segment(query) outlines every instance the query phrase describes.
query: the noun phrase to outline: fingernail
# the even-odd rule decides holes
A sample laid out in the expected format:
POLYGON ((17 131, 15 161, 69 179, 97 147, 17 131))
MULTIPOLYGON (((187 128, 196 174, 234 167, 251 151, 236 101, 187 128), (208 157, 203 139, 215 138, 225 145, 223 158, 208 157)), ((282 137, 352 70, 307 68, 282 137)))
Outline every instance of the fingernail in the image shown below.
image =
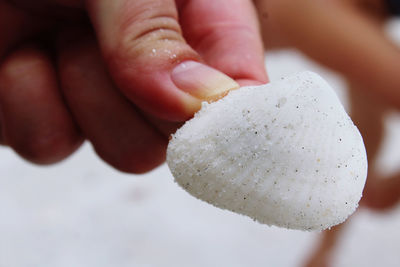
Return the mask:
POLYGON ((184 61, 174 68, 171 75, 172 80, 178 88, 200 99, 208 101, 214 101, 226 95, 231 90, 239 88, 239 84, 229 77, 221 72, 201 63, 194 61, 184 61))

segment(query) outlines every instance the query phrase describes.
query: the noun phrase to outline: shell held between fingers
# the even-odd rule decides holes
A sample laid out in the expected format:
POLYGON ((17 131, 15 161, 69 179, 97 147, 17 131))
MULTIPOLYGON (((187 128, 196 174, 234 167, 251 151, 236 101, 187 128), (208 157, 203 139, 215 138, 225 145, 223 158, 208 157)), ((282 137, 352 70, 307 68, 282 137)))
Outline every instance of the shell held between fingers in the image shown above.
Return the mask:
POLYGON ((214 103, 204 103, 200 111, 174 134, 168 146, 167 155, 167 163, 177 183, 192 195, 220 208, 226 209, 248 216, 261 223, 294 229, 307 230, 322 230, 343 222, 357 208, 365 182, 367 173, 367 158, 362 138, 358 130, 349 117, 331 87, 317 74, 310 72, 304 72, 266 85, 241 88, 231 92, 225 97, 214 103))

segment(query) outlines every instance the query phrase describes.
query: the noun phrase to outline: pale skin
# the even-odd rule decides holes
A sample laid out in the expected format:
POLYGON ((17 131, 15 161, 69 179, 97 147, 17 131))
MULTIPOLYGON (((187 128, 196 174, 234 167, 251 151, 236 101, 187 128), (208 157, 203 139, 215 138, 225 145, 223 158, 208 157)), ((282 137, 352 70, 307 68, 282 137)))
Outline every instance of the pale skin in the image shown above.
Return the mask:
MULTIPOLYGON (((400 109, 400 49, 393 44, 384 34, 382 27, 388 15, 384 2, 379 0, 341 0, 317 1, 301 0, 297 1, 283 0, 255 1, 258 10, 263 32, 264 42, 267 49, 272 49, 284 47, 296 47, 310 57, 322 64, 341 73, 348 81, 350 90, 351 116, 363 136, 368 155, 369 167, 368 177, 361 205, 379 211, 389 209, 398 203, 400 199, 400 172, 382 180, 374 165, 384 132, 383 120, 386 113, 393 108, 400 109)), ((321 267, 330 266, 330 258, 340 235, 346 224, 342 224, 322 234, 320 242, 304 265, 310 267, 321 267)))
POLYGON ((147 172, 164 162, 168 137, 184 121, 191 117, 204 100, 211 101, 240 85, 266 83, 268 79, 263 62, 263 48, 255 9, 251 0, 188 0, 36 0, 0 0, 0 143, 10 147, 27 160, 40 164, 51 164, 66 158, 76 150, 84 140, 90 141, 100 157, 118 170, 133 173, 147 172))

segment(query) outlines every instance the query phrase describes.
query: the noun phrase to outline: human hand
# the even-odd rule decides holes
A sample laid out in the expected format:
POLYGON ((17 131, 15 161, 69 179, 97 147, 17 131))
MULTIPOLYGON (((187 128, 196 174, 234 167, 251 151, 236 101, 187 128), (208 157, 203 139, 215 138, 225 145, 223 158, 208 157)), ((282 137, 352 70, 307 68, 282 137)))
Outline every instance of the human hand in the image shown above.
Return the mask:
POLYGON ((263 50, 254 9, 250 0, 227 0, 223 1, 203 0, 184 1, 162 0, 90 0, 84 1, 74 0, 8 1, 0 0, 0 56, 2 60, 0 68, 0 140, 28 160, 43 164, 56 162, 68 156, 79 146, 84 138, 90 141, 101 158, 121 171, 140 173, 150 170, 163 162, 169 134, 177 127, 178 123, 190 118, 204 100, 213 100, 239 84, 267 83, 263 59, 263 50), (81 30, 92 26, 98 38, 93 38, 90 30, 81 30))
POLYGON ((398 12, 394 7, 391 11, 387 3, 396 1, 372 0, 349 0, 315 1, 301 0, 297 1, 285 0, 255 0, 259 13, 266 45, 270 47, 280 47, 284 46, 295 47, 319 63, 342 74, 350 82, 358 85, 363 91, 373 95, 376 99, 380 99, 400 109, 400 77, 398 73, 400 66, 400 49, 386 34, 383 26, 392 13, 398 12))

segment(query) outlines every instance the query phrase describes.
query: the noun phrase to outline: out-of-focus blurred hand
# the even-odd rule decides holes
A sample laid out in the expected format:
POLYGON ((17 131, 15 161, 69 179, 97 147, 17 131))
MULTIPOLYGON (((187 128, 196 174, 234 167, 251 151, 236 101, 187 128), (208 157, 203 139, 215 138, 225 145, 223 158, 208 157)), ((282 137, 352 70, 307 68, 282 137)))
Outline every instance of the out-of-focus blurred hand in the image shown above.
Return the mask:
POLYGON ((394 10, 390 10, 386 0, 342 0, 318 1, 300 0, 296 1, 286 0, 255 0, 260 16, 264 34, 264 40, 267 46, 271 47, 282 46, 289 46, 297 48, 321 64, 339 72, 352 83, 357 84, 367 93, 373 94, 377 99, 381 99, 400 109, 400 49, 386 36, 383 25, 394 10))
POLYGON ((0 0, 0 142, 11 147, 24 158, 39 164, 54 163, 66 157, 78 148, 85 138, 90 141, 101 158, 121 171, 140 173, 150 170, 163 162, 169 134, 174 131, 179 123, 191 117, 200 107, 202 101, 215 99, 242 84, 267 82, 263 59, 263 50, 254 8, 251 0, 112 0, 36 0, 0 0))

